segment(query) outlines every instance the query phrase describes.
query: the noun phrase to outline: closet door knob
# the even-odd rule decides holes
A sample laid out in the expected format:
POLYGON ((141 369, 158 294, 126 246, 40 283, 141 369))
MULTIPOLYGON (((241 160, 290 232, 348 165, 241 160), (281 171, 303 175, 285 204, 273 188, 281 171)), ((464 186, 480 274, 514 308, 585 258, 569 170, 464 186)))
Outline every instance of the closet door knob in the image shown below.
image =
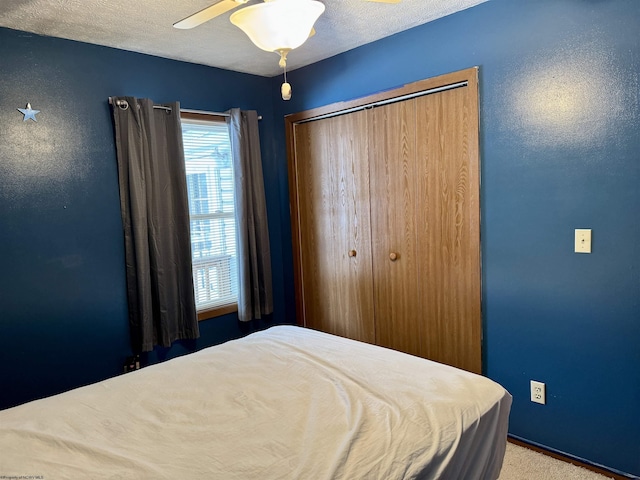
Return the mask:
POLYGON ((357 253, 356 250, 350 250, 348 253, 349 257, 356 257, 357 253))
POLYGON ((394 252, 393 252, 389 254, 389 257, 391 261, 396 261, 398 258, 398 254, 394 252))

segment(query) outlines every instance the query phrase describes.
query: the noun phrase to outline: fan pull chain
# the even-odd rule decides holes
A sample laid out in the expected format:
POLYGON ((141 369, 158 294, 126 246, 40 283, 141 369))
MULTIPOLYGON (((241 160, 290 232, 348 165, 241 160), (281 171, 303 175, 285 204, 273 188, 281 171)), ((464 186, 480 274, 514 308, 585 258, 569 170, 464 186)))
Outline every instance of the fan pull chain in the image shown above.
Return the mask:
POLYGON ((290 100, 292 92, 291 86, 287 81, 286 63, 283 67, 284 71, 284 82, 281 87, 281 91, 282 99, 286 101, 286 100, 290 100))

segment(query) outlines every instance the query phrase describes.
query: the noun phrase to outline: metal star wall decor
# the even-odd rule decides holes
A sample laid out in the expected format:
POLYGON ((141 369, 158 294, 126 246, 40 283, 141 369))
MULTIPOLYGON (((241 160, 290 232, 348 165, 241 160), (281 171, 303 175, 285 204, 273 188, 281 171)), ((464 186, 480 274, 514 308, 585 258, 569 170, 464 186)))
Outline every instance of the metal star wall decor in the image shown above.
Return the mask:
POLYGON ((35 110, 31 108, 31 104, 27 102, 27 108, 25 109, 18 108, 19 111, 24 115, 23 122, 29 120, 27 119, 32 119, 32 120, 37 122, 35 115, 40 112, 39 110, 35 110))

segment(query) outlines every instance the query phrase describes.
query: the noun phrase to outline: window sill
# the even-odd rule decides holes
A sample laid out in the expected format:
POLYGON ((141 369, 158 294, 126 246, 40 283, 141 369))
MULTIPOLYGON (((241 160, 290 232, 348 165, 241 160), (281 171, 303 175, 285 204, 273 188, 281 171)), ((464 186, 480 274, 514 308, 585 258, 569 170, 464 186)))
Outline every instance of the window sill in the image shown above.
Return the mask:
POLYGON ((197 314, 198 321, 202 321, 238 311, 238 307, 236 303, 232 304, 224 305, 204 310, 198 311, 197 314))

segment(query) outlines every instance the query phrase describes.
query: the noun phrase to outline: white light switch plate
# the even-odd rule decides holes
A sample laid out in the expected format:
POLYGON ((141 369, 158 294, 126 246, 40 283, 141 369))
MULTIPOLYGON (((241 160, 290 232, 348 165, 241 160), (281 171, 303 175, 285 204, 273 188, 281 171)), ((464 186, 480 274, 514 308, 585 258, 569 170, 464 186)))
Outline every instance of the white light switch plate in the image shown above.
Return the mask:
POLYGON ((575 229, 575 253, 591 253, 591 229, 575 229))

